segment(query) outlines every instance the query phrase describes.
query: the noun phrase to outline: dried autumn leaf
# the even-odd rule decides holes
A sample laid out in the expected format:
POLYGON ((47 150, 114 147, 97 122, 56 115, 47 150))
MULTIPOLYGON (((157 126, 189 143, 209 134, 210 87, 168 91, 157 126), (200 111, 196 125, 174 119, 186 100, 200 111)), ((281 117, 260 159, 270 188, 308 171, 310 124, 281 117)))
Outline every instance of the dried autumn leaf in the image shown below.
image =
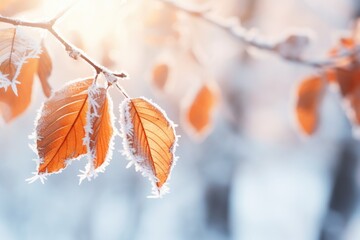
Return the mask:
POLYGON ((341 94, 345 97, 347 97, 353 94, 360 86, 360 67, 356 64, 352 64, 352 65, 345 67, 340 67, 336 69, 336 78, 341 94))
POLYGON ((134 163, 136 171, 141 171, 144 176, 149 178, 153 185, 153 194, 159 197, 166 193, 168 189, 165 184, 169 178, 172 169, 175 164, 176 158, 174 154, 177 143, 177 138, 174 124, 167 118, 166 113, 153 103, 143 98, 136 98, 132 99, 125 99, 120 107, 121 117, 120 123, 123 136, 124 153, 130 161, 130 166, 134 163))
POLYGON ((185 122, 189 127, 192 134, 196 137, 203 137, 208 133, 211 128, 212 124, 212 116, 215 110, 215 108, 218 102, 218 89, 217 85, 213 82, 211 83, 206 83, 198 90, 194 96, 191 96, 190 101, 186 103, 185 110, 185 122))
POLYGON ((13 29, 6 29, 4 30, 0 30, 0 84, 0 107, 2 110, 0 114, 6 122, 9 122, 17 117, 25 111, 30 104, 31 100, 33 86, 33 82, 36 71, 37 72, 41 81, 44 92, 47 97, 51 94, 51 87, 47 81, 52 69, 51 60, 44 46, 42 48, 42 53, 38 56, 40 52, 38 45, 30 39, 28 39, 26 35, 19 30, 13 29), (7 91, 8 86, 12 86, 12 91, 7 91))
POLYGON ((336 83, 337 81, 336 70, 334 69, 326 69, 324 73, 327 81, 330 83, 336 83))
POLYGON ((94 85, 89 90, 89 108, 86 119, 87 125, 85 129, 85 136, 84 143, 87 147, 88 157, 89 161, 85 169, 80 176, 80 182, 87 177, 88 181, 92 177, 96 177, 98 172, 103 172, 111 159, 113 145, 114 131, 114 118, 112 114, 112 102, 105 88, 94 85))
POLYGON ((344 99, 347 104, 345 105, 345 109, 348 116, 353 123, 353 124, 360 125, 360 66, 357 64, 352 64, 351 66, 338 68, 336 70, 337 83, 344 99))
POLYGON ((39 55, 40 51, 39 44, 22 32, 21 29, 13 28, 8 29, 4 29, 0 30, 0 59, 1 69, 0 88, 4 88, 6 91, 8 87, 11 87, 14 93, 17 94, 17 85, 20 84, 18 77, 21 71, 22 66, 30 59, 35 58, 39 55))
POLYGON ((323 80, 320 76, 311 76, 301 82, 297 90, 296 97, 297 97, 296 106, 296 115, 299 125, 304 133, 310 135, 314 133, 317 127, 319 119, 318 112, 319 107, 323 94, 325 86, 325 82, 323 80))
POLYGON ((165 87, 169 76, 169 68, 167 64, 158 64, 153 68, 152 77, 152 82, 158 89, 163 90, 164 90, 165 87))
POLYGON ((75 159, 87 153, 87 149, 83 142, 85 135, 86 114, 88 109, 88 88, 93 84, 93 79, 86 79, 69 83, 61 89, 53 94, 53 96, 46 101, 41 109, 39 119, 37 120, 35 137, 36 143, 36 150, 39 157, 39 161, 36 175, 28 180, 32 182, 39 178, 42 180, 46 175, 59 172, 62 170, 75 159))
POLYGON ((47 50, 43 44, 42 46, 42 51, 40 55, 38 60, 39 62, 37 72, 40 82, 42 86, 43 91, 46 97, 50 97, 51 93, 52 90, 50 85, 48 82, 48 78, 50 77, 52 70, 52 62, 49 54, 47 50))
POLYGON ((356 46, 356 44, 355 39, 354 39, 351 37, 341 37, 338 42, 334 47, 330 49, 329 54, 328 52, 329 56, 330 56, 334 57, 340 54, 341 52, 351 50, 355 48, 356 46))
MULTIPOLYGON (((38 64, 38 59, 31 59, 23 65, 19 75, 17 78, 20 83, 17 87, 18 96, 17 97, 13 91, 7 91, 6 92, 4 88, 0 88, 0 116, 2 116, 5 122, 9 122, 13 120, 25 111, 29 106, 31 102, 31 96, 33 85, 33 81, 38 64)), ((9 72, 11 78, 15 71, 12 65, 2 64, 0 67, 0 72, 9 72), (12 70, 3 71, 4 67, 8 69, 9 66, 11 66, 12 70)))

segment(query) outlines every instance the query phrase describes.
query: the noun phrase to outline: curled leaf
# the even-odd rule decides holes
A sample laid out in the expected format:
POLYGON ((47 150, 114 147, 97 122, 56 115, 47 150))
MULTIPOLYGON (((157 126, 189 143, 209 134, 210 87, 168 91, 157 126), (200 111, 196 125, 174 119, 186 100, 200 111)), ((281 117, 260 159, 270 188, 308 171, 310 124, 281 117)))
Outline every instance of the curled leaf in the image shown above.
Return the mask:
POLYGON ((86 122, 84 143, 87 147, 88 157, 89 162, 80 176, 80 182, 87 177, 88 181, 92 177, 96 177, 98 172, 104 172, 106 167, 109 163, 112 155, 114 134, 114 118, 112 114, 112 101, 105 88, 94 85, 89 90, 89 97, 88 101, 89 105, 89 109, 87 112, 86 122))
POLYGON ((42 51, 40 55, 38 60, 39 62, 37 70, 37 72, 44 94, 46 97, 50 97, 52 89, 48 81, 49 76, 50 77, 52 70, 52 62, 49 54, 47 50, 43 44, 42 47, 42 51))
POLYGON ((177 138, 174 124, 167 118, 166 113, 153 103, 143 98, 136 98, 132 99, 125 99, 121 105, 120 109, 121 117, 120 121, 122 133, 124 149, 124 153, 130 161, 130 165, 134 164, 136 171, 141 171, 144 176, 149 178, 153 185, 153 194, 159 197, 168 191, 166 183, 169 178, 176 159, 175 154, 175 150, 177 143, 177 138))
POLYGON ((337 82, 338 86, 346 104, 344 106, 349 119, 351 120, 353 124, 359 126, 360 124, 360 68, 357 64, 353 64, 353 65, 346 67, 337 68, 336 71, 337 82))
POLYGON ((305 134, 310 135, 314 133, 317 127, 319 119, 318 109, 322 98, 325 86, 324 80, 319 76, 312 76, 302 81, 298 87, 296 95, 297 100, 296 101, 296 114, 297 120, 301 129, 305 134))
POLYGON ((38 44, 28 37, 19 29, 12 28, 0 30, 0 100, 1 116, 4 118, 5 122, 9 122, 17 117, 27 109, 31 101, 34 76, 37 71, 42 83, 45 94, 49 95, 51 91, 47 79, 51 71, 51 64, 49 65, 50 58, 43 52, 38 59, 38 57, 40 50, 39 44, 38 44), (8 90, 9 86, 13 90, 8 90))
MULTIPOLYGON (((7 91, 3 88, 0 88, 0 116, 2 116, 5 122, 9 122, 13 120, 24 112, 29 106, 31 102, 31 98, 33 86, 33 81, 38 63, 37 59, 31 59, 23 65, 19 75, 17 78, 20 84, 17 87, 17 95, 12 91, 7 91)), ((6 65, 0 65, 0 72, 5 68, 13 65, 4 64, 6 65)), ((15 69, 12 67, 13 70, 8 70, 8 72, 14 73, 15 69)))
POLYGON ((75 159, 87 153, 87 149, 83 142, 85 135, 86 115, 88 108, 88 89, 93 82, 93 79, 86 79, 69 83, 61 89, 53 94, 53 96, 46 101, 40 111, 39 118, 36 123, 35 139, 36 143, 35 147, 39 158, 36 175, 28 181, 32 182, 39 178, 44 179, 40 176, 45 176, 52 173, 57 173, 62 170, 75 159))
POLYGON ((4 85, 0 85, 0 88, 4 88, 6 90, 10 85, 16 96, 17 94, 17 85, 20 84, 18 77, 24 64, 30 59, 37 58, 41 50, 39 44, 22 32, 21 29, 13 28, 8 29, 4 29, 0 30, 0 58, 1 70, 2 76, 6 76, 8 83, 4 85))

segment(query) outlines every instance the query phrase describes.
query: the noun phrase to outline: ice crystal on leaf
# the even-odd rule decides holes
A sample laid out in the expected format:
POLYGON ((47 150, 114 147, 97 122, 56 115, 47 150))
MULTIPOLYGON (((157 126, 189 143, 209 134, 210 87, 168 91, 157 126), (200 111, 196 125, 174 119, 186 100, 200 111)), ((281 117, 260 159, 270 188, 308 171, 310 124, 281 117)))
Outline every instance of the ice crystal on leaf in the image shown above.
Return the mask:
POLYGON ((7 89, 10 85, 13 91, 17 96, 17 85, 22 83, 18 79, 22 68, 24 64, 28 62, 28 60, 33 58, 37 58, 41 52, 40 43, 35 41, 24 33, 21 29, 15 28, 11 28, 7 29, 0 29, 0 70, 1 74, 0 79, 0 88, 4 88, 7 89))
POLYGON ((96 178, 99 172, 104 172, 107 165, 109 165, 112 156, 113 148, 113 139, 115 134, 114 119, 112 112, 112 101, 105 88, 93 84, 88 91, 88 104, 89 108, 86 117, 85 136, 82 143, 87 146, 87 152, 88 162, 84 170, 81 170, 79 184, 85 179, 91 180, 91 178, 96 178))

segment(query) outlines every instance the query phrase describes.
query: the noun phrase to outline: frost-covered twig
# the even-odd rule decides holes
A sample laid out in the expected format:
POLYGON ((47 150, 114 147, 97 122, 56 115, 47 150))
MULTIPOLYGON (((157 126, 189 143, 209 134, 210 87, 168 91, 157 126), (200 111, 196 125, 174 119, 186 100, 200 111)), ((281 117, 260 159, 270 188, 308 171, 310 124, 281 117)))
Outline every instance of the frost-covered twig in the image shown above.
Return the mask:
POLYGON ((246 44, 255 48, 273 53, 286 60, 294 63, 317 68, 328 68, 336 66, 339 60, 345 58, 352 56, 360 51, 360 49, 345 52, 340 55, 328 59, 320 60, 312 60, 301 57, 301 53, 307 42, 307 37, 303 35, 291 34, 281 40, 275 41, 269 40, 264 37, 259 35, 255 31, 244 28, 240 23, 222 19, 210 12, 208 8, 203 8, 200 6, 186 5, 177 0, 158 0, 161 2, 179 11, 183 12, 200 19, 225 31, 246 44))
POLYGON ((49 21, 43 22, 35 22, 25 21, 13 18, 5 17, 0 15, 0 22, 11 24, 15 26, 20 26, 36 28, 43 29, 47 30, 50 33, 64 46, 66 50, 73 59, 81 58, 94 68, 97 73, 105 73, 114 76, 118 78, 127 78, 127 75, 124 73, 119 73, 111 71, 103 66, 99 64, 93 59, 88 56, 83 52, 68 41, 54 28, 55 23, 71 8, 71 5, 58 14, 53 18, 49 21))

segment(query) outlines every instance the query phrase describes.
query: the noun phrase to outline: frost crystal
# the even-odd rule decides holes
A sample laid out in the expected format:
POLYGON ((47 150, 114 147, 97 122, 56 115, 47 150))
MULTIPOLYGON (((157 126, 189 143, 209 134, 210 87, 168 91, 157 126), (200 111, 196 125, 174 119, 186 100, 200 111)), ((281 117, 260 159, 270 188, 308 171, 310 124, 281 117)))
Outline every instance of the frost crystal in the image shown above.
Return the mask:
POLYGON ((12 85, 12 82, 7 78, 8 76, 8 74, 3 74, 1 71, 0 73, 0 88, 4 88, 6 92, 7 90, 7 88, 12 85))
POLYGON ((104 72, 104 75, 109 85, 111 85, 117 82, 118 78, 117 80, 117 77, 112 74, 108 72, 104 72))
POLYGON ((45 174, 38 174, 37 172, 33 172, 34 176, 27 179, 25 181, 29 183, 30 184, 38 180, 40 180, 43 185, 45 182, 46 179, 47 181, 47 173, 45 174))
POLYGON ((9 85, 17 96, 17 86, 15 85, 20 84, 17 78, 18 78, 22 67, 29 59, 33 58, 37 58, 41 52, 41 47, 40 42, 36 41, 28 36, 20 29, 5 29, 1 30, 0 37, 0 52, 3 52, 4 54, 0 56, 0 65, 5 63, 7 61, 12 61, 6 64, 11 64, 15 70, 11 77, 7 74, 0 72, 0 88, 4 88, 6 91, 9 85), (8 53, 11 51, 11 54, 8 53))
POLYGON ((72 49, 68 51, 69 56, 74 59, 77 60, 78 60, 81 55, 81 53, 77 50, 73 48, 72 49))
MULTIPOLYGON (((108 166, 112 156, 114 141, 114 136, 111 137, 110 141, 110 145, 104 162, 102 165, 95 169, 94 162, 96 158, 96 149, 91 148, 91 144, 95 141, 91 139, 91 135, 94 131, 93 126, 94 128, 94 123, 96 119, 100 117, 100 113, 101 107, 98 101, 101 94, 101 87, 94 84, 88 89, 88 100, 89 108, 87 112, 86 119, 86 124, 84 128, 85 130, 85 138, 83 139, 83 143, 87 148, 87 154, 88 162, 86 166, 85 165, 85 170, 80 170, 79 178, 79 184, 81 184, 83 180, 87 179, 89 182, 93 178, 97 177, 99 172, 104 172, 107 165, 108 166)), ((110 115, 111 123, 114 124, 114 116, 110 110, 110 115)), ((112 109, 112 102, 110 98, 108 98, 109 109, 112 109)), ((106 94, 105 92, 105 97, 107 97, 106 94)), ((107 109, 104 110, 107 111, 107 109)))

